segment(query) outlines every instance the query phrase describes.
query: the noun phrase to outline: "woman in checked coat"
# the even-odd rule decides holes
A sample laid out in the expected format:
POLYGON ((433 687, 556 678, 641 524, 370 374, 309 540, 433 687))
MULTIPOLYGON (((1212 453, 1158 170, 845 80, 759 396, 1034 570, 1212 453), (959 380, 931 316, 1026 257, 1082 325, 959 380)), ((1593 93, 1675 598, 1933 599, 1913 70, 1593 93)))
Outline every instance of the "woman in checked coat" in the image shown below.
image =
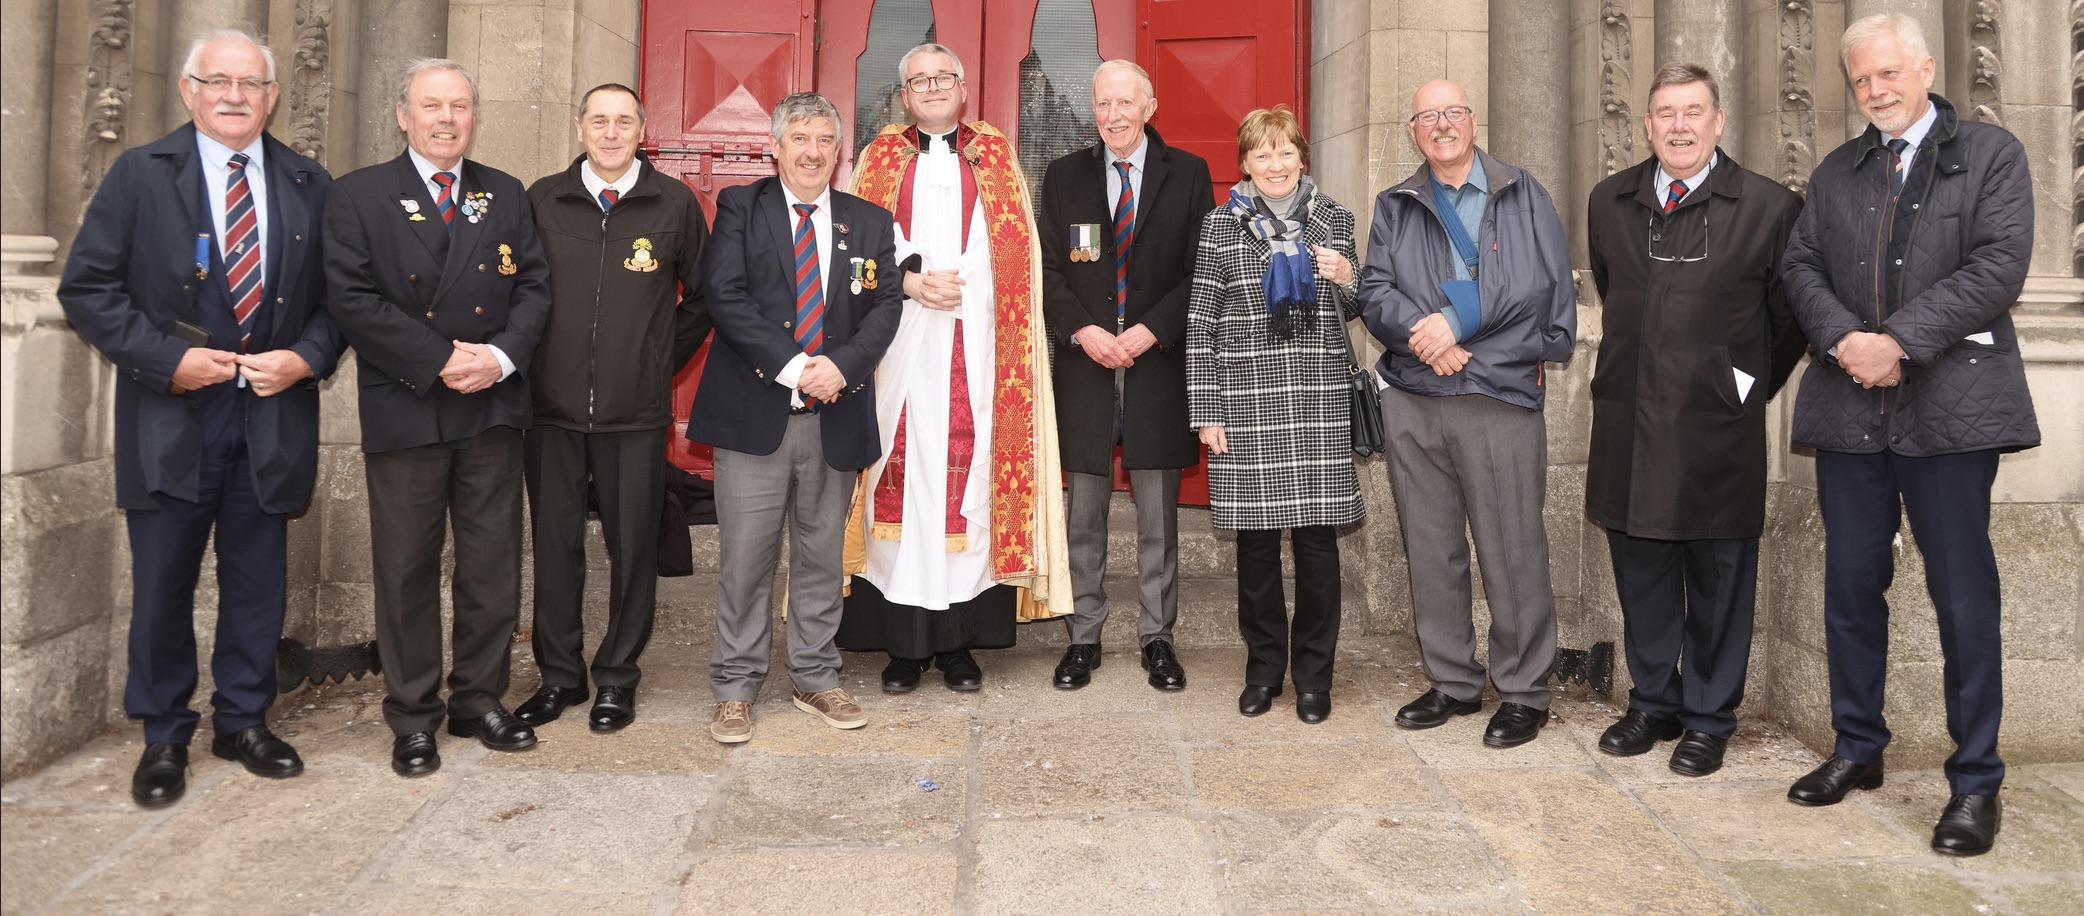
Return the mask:
POLYGON ((1365 513, 1350 447, 1345 303, 1356 293, 1354 218, 1350 210, 1320 194, 1307 176, 1308 144, 1295 115, 1284 106, 1247 114, 1238 132, 1239 164, 1250 180, 1237 184, 1227 202, 1204 217, 1191 289, 1186 343, 1190 421, 1207 447, 1214 526, 1238 532, 1239 629, 1250 651, 1240 713, 1260 716, 1281 692, 1284 673, 1293 673, 1298 717, 1313 725, 1326 719, 1341 609, 1341 590, 1336 528, 1360 520, 1365 513), (1281 582, 1280 535, 1290 530, 1296 565, 1296 611, 1290 626, 1281 582))

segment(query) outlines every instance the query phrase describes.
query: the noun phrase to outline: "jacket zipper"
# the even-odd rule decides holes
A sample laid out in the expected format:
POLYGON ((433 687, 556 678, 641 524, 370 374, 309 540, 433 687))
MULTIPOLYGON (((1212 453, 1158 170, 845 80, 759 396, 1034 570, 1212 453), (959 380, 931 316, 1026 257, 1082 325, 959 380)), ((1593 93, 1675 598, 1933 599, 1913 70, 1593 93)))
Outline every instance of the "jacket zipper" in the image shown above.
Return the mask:
MULTIPOLYGON (((1884 279, 1886 274, 1885 265, 1893 234, 1894 213, 1900 200, 1900 191, 1894 181, 1895 155, 1890 152, 1884 179, 1887 183, 1881 227, 1883 231, 1877 233, 1877 244, 1873 282, 1875 317, 1873 333, 1882 333, 1886 295, 1884 279)), ((1893 420, 1887 409, 1887 394, 1878 387, 1872 392, 1878 411, 1884 419, 1883 436, 1887 439, 1893 420)), ((1886 449, 1888 444, 1884 442, 1882 447, 1886 449)))
POLYGON ((596 423, 596 394, 598 370, 598 329, 601 306, 601 287, 605 280, 608 261, 608 229, 609 213, 604 211, 600 223, 601 232, 600 261, 595 285, 596 291, 591 323, 589 351, 588 414, 587 432, 593 433, 596 423))

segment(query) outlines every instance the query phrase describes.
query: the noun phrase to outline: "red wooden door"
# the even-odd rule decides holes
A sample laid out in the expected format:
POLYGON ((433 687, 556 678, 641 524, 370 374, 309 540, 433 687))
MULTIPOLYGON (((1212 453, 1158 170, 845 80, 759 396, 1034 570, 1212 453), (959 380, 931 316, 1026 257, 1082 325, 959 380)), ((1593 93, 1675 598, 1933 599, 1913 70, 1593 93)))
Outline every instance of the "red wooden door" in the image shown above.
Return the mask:
POLYGON ((1152 122, 1169 144, 1197 154, 1208 162, 1219 203, 1241 176, 1237 166, 1236 129, 1246 112, 1284 102, 1297 112, 1308 135, 1309 2, 1305 0, 1138 0, 1139 31, 1136 60, 1150 72, 1161 104, 1152 122))
MULTIPOLYGON (((771 108, 783 97, 812 86, 817 0, 762 0, 736 3, 645 3, 643 11, 643 96, 647 109, 646 154, 656 168, 689 184, 713 221, 715 196, 724 187, 747 183, 775 173, 769 145, 771 108)), ((668 442, 668 456, 681 468, 706 477, 712 474, 712 449, 685 439, 686 420, 707 354, 707 343, 674 379, 674 431, 668 442)))

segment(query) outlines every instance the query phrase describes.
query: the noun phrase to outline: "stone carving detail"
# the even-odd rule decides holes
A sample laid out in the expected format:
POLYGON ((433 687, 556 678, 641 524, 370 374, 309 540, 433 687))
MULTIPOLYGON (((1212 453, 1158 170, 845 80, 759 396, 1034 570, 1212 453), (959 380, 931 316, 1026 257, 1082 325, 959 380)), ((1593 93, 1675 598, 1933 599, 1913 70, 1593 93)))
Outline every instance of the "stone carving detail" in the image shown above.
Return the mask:
POLYGON ((1777 92, 1776 123, 1779 139, 1779 181, 1797 193, 1806 193, 1806 186, 1814 167, 1815 127, 1813 92, 1816 66, 1814 0, 1782 0, 1778 12, 1779 67, 1777 92))
POLYGON ((2001 11, 2001 0, 1975 0, 1970 11, 1969 41, 1971 48, 1971 81, 1968 101, 1970 117, 1976 120, 2001 126, 2001 57, 2002 49, 1997 22, 2001 11))
POLYGON ((1602 0, 1600 11, 1600 46, 1601 62, 1600 83, 1602 116, 1599 128, 1603 174, 1608 176, 1634 164, 1633 148, 1634 126, 1629 107, 1632 79, 1632 46, 1631 23, 1624 4, 1618 0, 1602 0))
POLYGON ((288 144, 294 151, 324 163, 327 117, 334 77, 330 66, 330 30, 333 8, 332 0, 297 0, 294 13, 296 36, 287 88, 290 116, 288 144))
POLYGON ((130 49, 136 0, 101 0, 91 14, 92 30, 85 71, 85 117, 88 137, 81 154, 81 200, 83 204, 92 197, 110 166, 126 147, 127 120, 133 73, 130 49))
POLYGON ((2073 275, 2084 278, 2084 104, 2073 104, 2084 101, 2084 0, 2072 0, 2070 7, 2070 19, 2072 27, 2072 77, 2073 111, 2072 121, 2073 165, 2072 185, 2073 203, 2073 275))

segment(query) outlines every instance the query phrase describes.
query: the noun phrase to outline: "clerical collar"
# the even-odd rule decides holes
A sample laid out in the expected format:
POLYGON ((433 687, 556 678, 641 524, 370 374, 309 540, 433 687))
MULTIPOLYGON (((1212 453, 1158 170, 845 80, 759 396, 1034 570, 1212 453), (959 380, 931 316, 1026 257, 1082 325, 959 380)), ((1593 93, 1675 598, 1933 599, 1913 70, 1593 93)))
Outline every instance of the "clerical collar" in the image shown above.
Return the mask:
POLYGON ((920 152, 932 152, 935 141, 939 141, 948 151, 953 152, 957 151, 956 141, 957 137, 957 131, 952 130, 943 135, 933 134, 920 131, 920 152))

